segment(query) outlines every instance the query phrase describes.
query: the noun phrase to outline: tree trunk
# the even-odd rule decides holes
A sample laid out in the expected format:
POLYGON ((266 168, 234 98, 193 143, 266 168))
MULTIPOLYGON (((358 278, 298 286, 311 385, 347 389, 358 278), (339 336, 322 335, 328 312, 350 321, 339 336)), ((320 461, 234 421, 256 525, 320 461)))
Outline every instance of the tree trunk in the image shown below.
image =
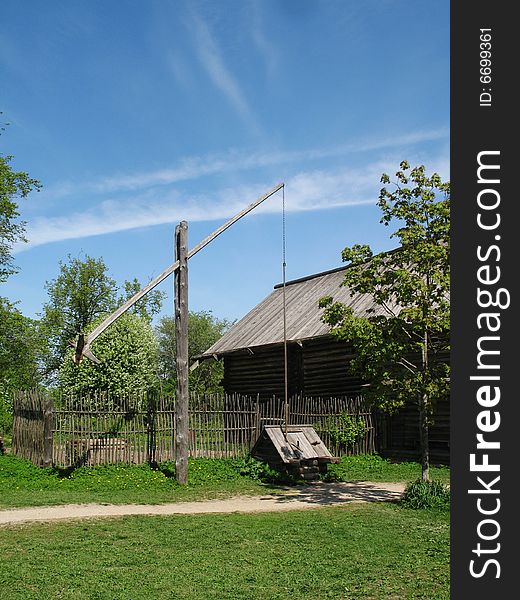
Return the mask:
POLYGON ((420 439, 421 457, 422 479, 424 481, 430 481, 429 472, 429 433, 428 404, 428 398, 425 393, 420 399, 419 404, 419 413, 420 439))
MULTIPOLYGON (((421 456, 422 478, 423 481, 430 481, 429 472, 429 414, 430 410, 428 394, 423 392, 419 401, 419 416, 421 456)), ((428 331, 425 330, 422 351, 422 376, 423 390, 426 390, 427 376, 429 367, 428 354, 429 340, 428 331)))

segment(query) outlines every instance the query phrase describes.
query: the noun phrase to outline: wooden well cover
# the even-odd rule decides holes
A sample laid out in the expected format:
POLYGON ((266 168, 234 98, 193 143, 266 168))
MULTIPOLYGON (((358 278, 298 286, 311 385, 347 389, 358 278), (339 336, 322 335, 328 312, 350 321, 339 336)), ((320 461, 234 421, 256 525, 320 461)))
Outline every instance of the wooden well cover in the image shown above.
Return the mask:
POLYGON ((265 460, 267 455, 274 449, 283 463, 289 464, 294 463, 298 463, 303 460, 318 460, 321 462, 337 462, 337 458, 333 457, 312 426, 308 425, 292 425, 287 427, 287 441, 285 438, 283 426, 275 425, 266 425, 253 447, 251 453, 254 456, 265 460))

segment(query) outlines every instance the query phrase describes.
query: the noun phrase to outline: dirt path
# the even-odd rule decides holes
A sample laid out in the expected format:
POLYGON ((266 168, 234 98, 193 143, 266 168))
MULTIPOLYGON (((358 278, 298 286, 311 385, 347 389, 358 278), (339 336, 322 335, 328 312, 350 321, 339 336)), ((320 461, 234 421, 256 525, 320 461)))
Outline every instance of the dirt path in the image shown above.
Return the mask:
POLYGON ((26 522, 31 522, 136 515, 164 515, 214 513, 252 513, 309 509, 328 506, 335 506, 355 502, 386 501, 398 500, 404 490, 405 484, 397 483, 352 482, 348 483, 327 484, 321 483, 290 490, 284 493, 262 496, 242 496, 223 499, 153 505, 112 505, 82 504, 0 510, 0 526, 26 522))

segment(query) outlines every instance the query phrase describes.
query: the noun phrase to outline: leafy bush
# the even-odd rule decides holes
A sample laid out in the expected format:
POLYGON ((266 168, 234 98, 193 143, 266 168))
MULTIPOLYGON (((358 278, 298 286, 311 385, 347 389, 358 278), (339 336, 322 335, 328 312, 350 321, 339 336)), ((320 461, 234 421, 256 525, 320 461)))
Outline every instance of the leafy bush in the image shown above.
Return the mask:
POLYGON ((406 508, 419 509, 428 509, 432 508, 449 509, 450 503, 450 491, 448 487, 439 481, 425 481, 418 479, 407 486, 400 504, 406 508))
POLYGON ((299 477, 277 471, 271 468, 268 464, 258 460, 249 455, 245 458, 233 461, 235 468, 240 475, 262 483, 277 484, 281 485, 285 484, 290 485, 301 483, 302 479, 299 477))
POLYGON ((353 416, 345 412, 338 415, 329 417, 322 423, 321 428, 323 431, 328 433, 333 444, 346 449, 352 448, 356 442, 363 438, 367 432, 367 427, 363 418, 358 416, 353 416))
POLYGON ((0 438, 3 433, 10 432, 12 429, 13 416, 12 411, 12 400, 8 395, 3 393, 2 387, 0 383, 0 438))
POLYGON ((250 456, 248 456, 242 459, 238 459, 234 462, 234 466, 241 476, 246 476, 254 480, 261 480, 267 476, 271 470, 267 464, 250 456))
POLYGON ((273 469, 269 467, 269 465, 250 456, 235 461, 234 465, 241 476, 248 477, 256 481, 266 482, 267 481, 272 481, 278 477, 279 473, 273 469))

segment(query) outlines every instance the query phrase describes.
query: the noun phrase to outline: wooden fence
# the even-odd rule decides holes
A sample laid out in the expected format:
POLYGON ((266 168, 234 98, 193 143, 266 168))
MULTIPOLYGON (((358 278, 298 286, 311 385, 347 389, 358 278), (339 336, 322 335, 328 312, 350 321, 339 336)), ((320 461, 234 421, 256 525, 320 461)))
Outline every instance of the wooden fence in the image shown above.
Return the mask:
POLYGON ((12 452, 29 460, 38 465, 47 467, 53 464, 53 404, 51 399, 36 391, 30 392, 19 392, 14 395, 13 402, 12 452))
MULTIPOLYGON (((331 453, 335 456, 372 453, 376 452, 376 421, 374 413, 365 406, 362 396, 354 396, 330 397, 314 397, 296 396, 289 399, 288 412, 288 425, 305 424, 312 425, 331 453), (358 434, 350 445, 344 442, 348 430, 352 426, 356 427, 358 434)), ((260 404, 260 419, 262 424, 272 424, 283 423, 285 419, 285 402, 279 398, 272 398, 260 404)))
MULTIPOLYGON (((14 396, 13 452, 43 466, 54 465, 58 466, 91 465, 117 463, 142 464, 175 460, 175 412, 174 399, 151 394, 126 398, 99 395, 81 398, 60 398, 54 402, 39 392, 23 392, 14 396)), ((283 424, 285 417, 285 403, 278 397, 267 401, 237 395, 211 396, 192 395, 190 399, 189 418, 189 451, 191 457, 232 458, 245 456, 250 450, 264 424, 283 424)), ((372 413, 364 408, 362 398, 358 396, 338 398, 316 398, 294 397, 289 400, 288 424, 309 424, 314 426, 333 455, 369 453, 376 450, 376 432, 372 413), (359 435, 353 443, 345 444, 343 433, 354 421, 358 425, 359 435)))

